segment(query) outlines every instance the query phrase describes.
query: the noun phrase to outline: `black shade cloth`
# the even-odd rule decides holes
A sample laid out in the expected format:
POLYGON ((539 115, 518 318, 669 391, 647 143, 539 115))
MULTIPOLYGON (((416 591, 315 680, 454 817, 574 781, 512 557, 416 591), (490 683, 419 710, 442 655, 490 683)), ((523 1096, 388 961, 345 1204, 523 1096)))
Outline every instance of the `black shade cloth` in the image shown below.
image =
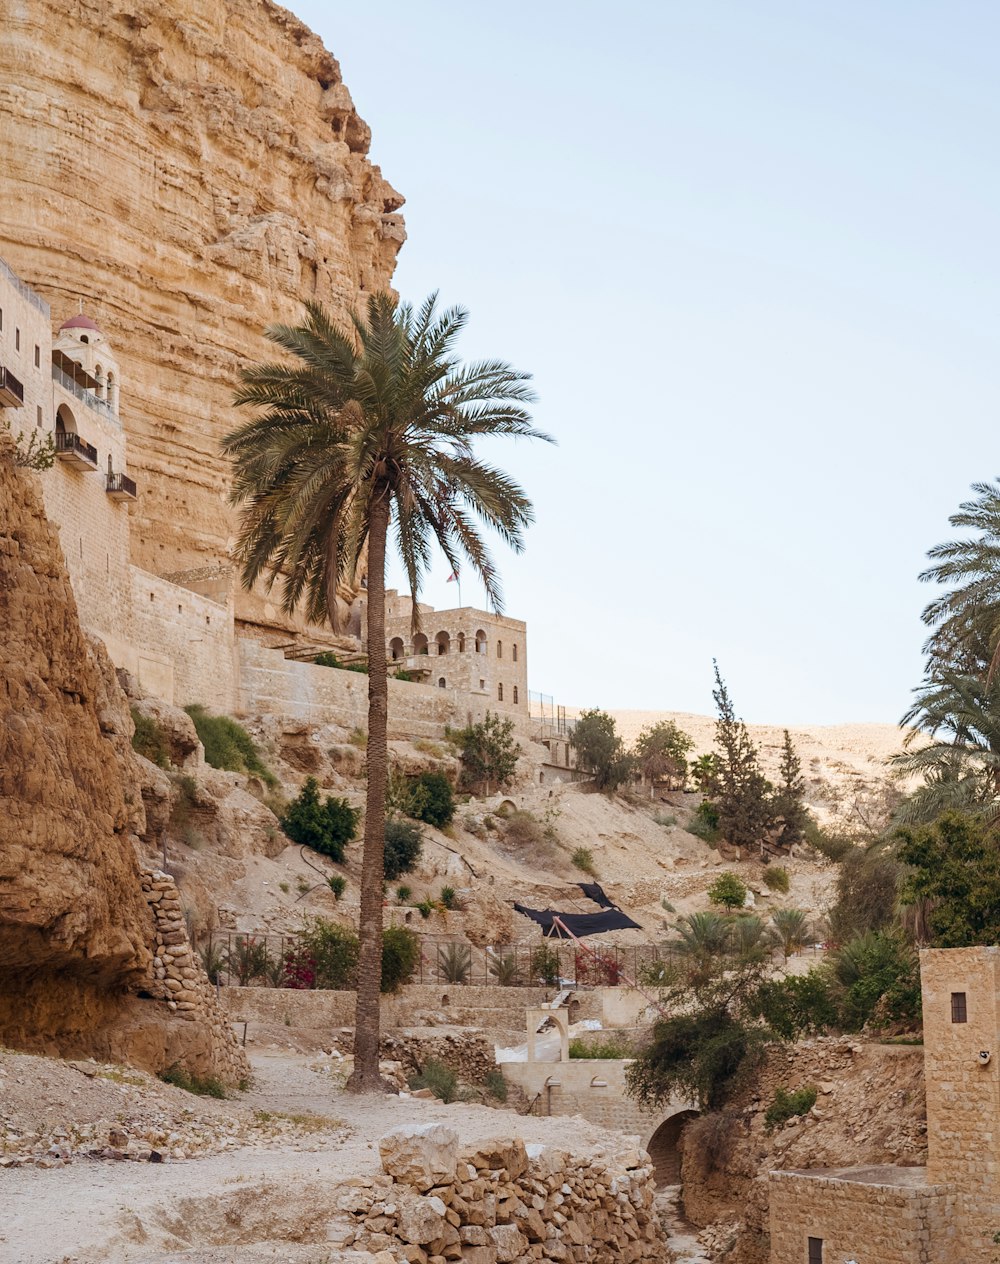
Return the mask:
POLYGON ((577 914, 561 913, 550 910, 534 910, 515 902, 513 906, 517 912, 531 919, 540 926, 545 937, 566 938, 571 937, 566 932, 578 938, 623 929, 643 929, 619 909, 613 908, 600 913, 577 914), (559 919, 566 931, 554 924, 555 917, 559 919))
POLYGON ((576 883, 587 898, 606 909, 614 909, 618 907, 607 895, 599 884, 595 883, 576 883))

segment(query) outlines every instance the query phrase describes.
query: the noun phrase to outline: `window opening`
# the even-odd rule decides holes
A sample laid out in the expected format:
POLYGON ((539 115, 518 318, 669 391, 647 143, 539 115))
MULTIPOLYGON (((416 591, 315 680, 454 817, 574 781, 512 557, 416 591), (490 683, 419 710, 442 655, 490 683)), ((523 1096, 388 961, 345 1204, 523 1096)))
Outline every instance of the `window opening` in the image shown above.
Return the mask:
POLYGON ((967 1023, 967 996, 965 992, 953 992, 951 995, 951 1021, 954 1023, 967 1023))

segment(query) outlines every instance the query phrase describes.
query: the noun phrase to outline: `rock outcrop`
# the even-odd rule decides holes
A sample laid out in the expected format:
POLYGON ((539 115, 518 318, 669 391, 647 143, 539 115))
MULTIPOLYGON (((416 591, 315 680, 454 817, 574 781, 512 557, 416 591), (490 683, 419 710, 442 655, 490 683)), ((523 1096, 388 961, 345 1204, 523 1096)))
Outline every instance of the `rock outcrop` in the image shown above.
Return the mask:
POLYGON ((162 1070, 177 1061, 196 1074, 242 1079, 247 1067, 213 994, 195 967, 175 893, 155 922, 150 906, 166 898, 152 882, 144 894, 136 844, 145 819, 124 696, 101 646, 92 647, 84 636, 55 531, 45 517, 34 477, 14 468, 9 439, 0 442, 0 762, 0 1042, 55 1053, 89 1054, 131 1061, 150 1070, 162 1070), (166 942, 196 1005, 182 1013, 178 1002, 154 997, 158 970, 167 979, 152 951, 166 942))
MULTIPOLYGON (((275 355, 261 332, 267 323, 300 319, 306 299, 318 299, 342 316, 389 283, 404 233, 399 197, 368 158, 369 130, 355 111, 337 62, 301 21, 269 0, 176 0, 167 7, 152 0, 86 0, 69 8, 49 0, 5 8, 0 53, 0 255, 51 303, 55 320, 74 315, 82 304, 113 343, 122 370, 121 415, 128 433, 130 471, 140 486, 132 534, 133 562, 157 575, 190 575, 225 563, 235 520, 226 500, 229 472, 217 442, 237 421, 230 399, 241 365, 275 355)), ((281 614, 262 600, 241 593, 236 615, 242 623, 284 625, 281 614)))

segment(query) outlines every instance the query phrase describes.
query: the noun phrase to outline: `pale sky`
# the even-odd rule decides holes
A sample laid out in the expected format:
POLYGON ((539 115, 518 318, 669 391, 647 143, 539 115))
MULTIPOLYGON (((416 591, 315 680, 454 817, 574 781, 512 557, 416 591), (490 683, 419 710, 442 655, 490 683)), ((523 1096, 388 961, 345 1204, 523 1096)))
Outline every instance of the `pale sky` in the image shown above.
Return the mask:
MULTIPOLYGON (((373 136, 371 155, 404 196, 408 235, 394 280, 402 295, 417 301, 434 288, 472 313, 462 353, 503 357, 535 376, 537 422, 560 446, 502 444, 489 452, 524 482, 538 513, 521 558, 497 545, 510 615, 528 620, 530 685, 572 705, 711 712, 711 658, 717 656, 740 711, 751 722, 897 721, 922 670, 920 610, 931 593, 915 581, 928 547, 951 534, 947 521, 974 480, 995 477, 1000 247, 1000 9, 988 2, 705 0, 477 4, 394 0, 352 6, 297 0, 295 11, 325 39, 373 136)), ((422 597, 439 607, 458 603, 441 560, 422 597)), ((483 597, 464 582, 465 603, 483 597)))

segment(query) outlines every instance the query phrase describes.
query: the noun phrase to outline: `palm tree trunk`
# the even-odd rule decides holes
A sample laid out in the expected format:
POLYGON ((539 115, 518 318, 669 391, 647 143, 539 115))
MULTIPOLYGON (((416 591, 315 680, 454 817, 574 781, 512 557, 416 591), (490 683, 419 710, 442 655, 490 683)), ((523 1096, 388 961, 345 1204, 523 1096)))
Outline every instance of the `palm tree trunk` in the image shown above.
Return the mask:
POLYGON ((388 491, 376 492, 371 511, 368 557, 367 613, 369 701, 367 751, 367 793, 361 883, 360 938, 355 1019, 354 1069, 346 1087, 353 1092, 382 1092, 385 1087, 379 1073, 380 1008, 383 912, 385 805, 387 778, 387 666, 385 652, 385 553, 389 514, 388 491))

